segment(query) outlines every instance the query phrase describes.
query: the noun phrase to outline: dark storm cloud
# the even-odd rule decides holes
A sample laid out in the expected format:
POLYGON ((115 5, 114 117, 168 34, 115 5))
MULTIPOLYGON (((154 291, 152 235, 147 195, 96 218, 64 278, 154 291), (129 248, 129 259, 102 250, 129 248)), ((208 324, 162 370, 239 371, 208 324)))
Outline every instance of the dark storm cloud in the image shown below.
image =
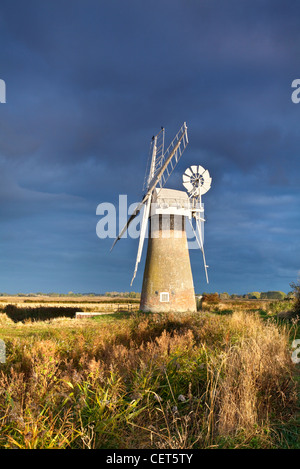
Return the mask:
MULTIPOLYGON (((213 186, 205 198, 207 224, 205 239, 211 282, 209 286, 204 285, 200 253, 191 252, 196 285, 201 289, 237 291, 277 289, 288 290, 299 269, 296 259, 299 254, 299 134, 298 130, 300 107, 291 102, 291 81, 299 76, 300 5, 295 1, 178 1, 79 1, 3 1, 0 8, 1 46, 0 53, 1 77, 7 83, 7 104, 0 106, 0 168, 2 175, 0 202, 3 246, 7 276, 2 279, 5 290, 128 290, 138 242, 126 239, 109 255, 111 240, 100 241, 95 234, 97 204, 106 201, 117 202, 119 194, 128 194, 128 204, 140 199, 150 139, 162 124, 166 127, 166 141, 170 141, 184 120, 188 123, 190 143, 170 182, 171 187, 181 188, 181 174, 189 164, 201 164, 208 168, 213 178, 213 186), (40 268, 47 272, 39 282, 40 268), (18 257, 26 251, 18 269, 18 257), (21 275, 28 269, 26 280, 21 275)), ((140 289, 142 267, 133 289, 140 289)))

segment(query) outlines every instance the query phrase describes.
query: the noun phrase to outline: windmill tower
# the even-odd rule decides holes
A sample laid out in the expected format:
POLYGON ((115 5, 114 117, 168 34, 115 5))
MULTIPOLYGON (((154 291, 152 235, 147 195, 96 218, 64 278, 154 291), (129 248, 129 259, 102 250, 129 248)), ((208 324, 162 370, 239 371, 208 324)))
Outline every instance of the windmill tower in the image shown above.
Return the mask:
POLYGON ((190 166, 183 175, 183 184, 186 191, 173 190, 165 188, 165 184, 181 157, 188 143, 187 128, 185 122, 165 152, 164 149, 164 127, 152 140, 150 151, 151 161, 149 170, 146 174, 145 187, 145 195, 132 214, 114 242, 112 248, 123 235, 132 221, 144 206, 136 264, 131 284, 134 280, 141 257, 147 228, 149 220, 149 235, 146 262, 144 272, 140 309, 144 311, 158 312, 185 311, 196 311, 195 294, 185 226, 187 219, 190 223, 199 247, 202 251, 206 278, 208 283, 207 268, 204 251, 204 207, 201 196, 211 188, 211 178, 208 171, 201 166, 190 166))

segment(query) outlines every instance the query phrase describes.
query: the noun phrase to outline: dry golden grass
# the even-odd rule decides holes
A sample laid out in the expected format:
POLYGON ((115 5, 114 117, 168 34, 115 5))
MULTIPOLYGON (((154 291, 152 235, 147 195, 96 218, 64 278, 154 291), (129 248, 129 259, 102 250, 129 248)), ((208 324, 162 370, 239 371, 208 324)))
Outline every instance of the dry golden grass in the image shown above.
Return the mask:
POLYGON ((277 447, 280 440, 278 425, 290 424, 294 417, 297 403, 295 369, 289 348, 289 328, 277 326, 273 321, 264 321, 256 314, 237 311, 229 315, 220 315, 209 313, 156 315, 134 314, 130 316, 119 315, 91 320, 58 319, 42 322, 13 323, 0 314, 0 336, 4 337, 7 345, 7 362, 0 366, 0 448, 194 448, 227 447, 277 447))
POLYGON ((276 402, 278 417, 286 407, 286 400, 297 397, 292 393, 287 395, 285 391, 289 390, 291 373, 292 369, 290 352, 287 346, 288 333, 280 331, 271 323, 263 323, 255 318, 239 312, 233 314, 230 326, 231 333, 239 335, 239 342, 227 350, 224 364, 225 370, 220 389, 220 415, 218 424, 219 430, 222 434, 234 432, 236 428, 252 429, 264 422, 268 425, 269 413, 276 402))

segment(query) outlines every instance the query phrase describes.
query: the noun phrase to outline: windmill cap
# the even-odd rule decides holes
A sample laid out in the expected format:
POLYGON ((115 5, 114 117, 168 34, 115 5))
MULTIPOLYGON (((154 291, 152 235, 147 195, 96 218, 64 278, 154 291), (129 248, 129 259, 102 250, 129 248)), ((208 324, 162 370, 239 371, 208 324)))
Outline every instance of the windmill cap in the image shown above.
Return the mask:
POLYGON ((188 195, 186 191, 175 190, 171 189, 161 188, 163 189, 155 189, 154 191, 153 198, 153 202, 165 202, 169 204, 174 203, 178 203, 187 202, 188 200, 188 195))

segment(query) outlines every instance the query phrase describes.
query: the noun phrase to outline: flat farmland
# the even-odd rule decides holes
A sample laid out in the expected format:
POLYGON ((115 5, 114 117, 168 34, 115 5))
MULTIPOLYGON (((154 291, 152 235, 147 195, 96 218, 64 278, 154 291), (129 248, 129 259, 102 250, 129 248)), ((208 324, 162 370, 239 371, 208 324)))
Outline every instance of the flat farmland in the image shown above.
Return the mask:
POLYGON ((14 305, 19 308, 45 308, 49 307, 53 308, 57 307, 72 308, 78 308, 78 311, 90 312, 91 311, 99 312, 104 311, 117 311, 122 309, 133 310, 139 309, 139 300, 137 299, 120 298, 116 297, 112 298, 97 296, 96 297, 90 296, 71 297, 49 296, 44 295, 44 296, 35 297, 21 296, 4 296, 0 297, 0 309, 4 310, 7 305, 14 305))

